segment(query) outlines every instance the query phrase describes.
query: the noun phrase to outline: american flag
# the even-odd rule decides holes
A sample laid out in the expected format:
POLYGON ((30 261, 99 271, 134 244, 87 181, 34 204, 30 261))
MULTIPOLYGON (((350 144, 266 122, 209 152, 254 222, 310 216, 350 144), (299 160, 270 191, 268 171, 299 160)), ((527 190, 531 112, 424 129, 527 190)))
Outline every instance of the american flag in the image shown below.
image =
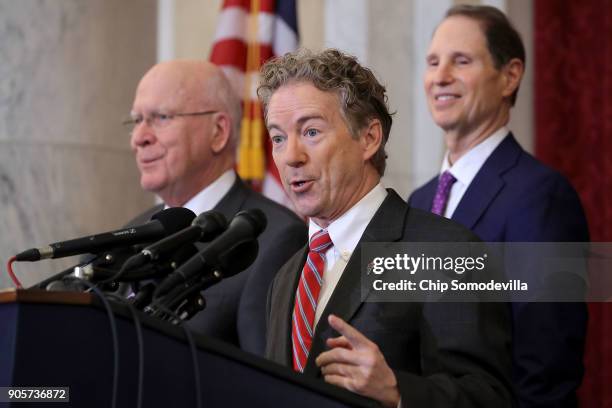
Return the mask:
POLYGON ((243 179, 248 181, 265 195, 278 202, 288 205, 288 201, 280 183, 280 177, 271 157, 271 149, 263 119, 262 108, 256 96, 259 68, 268 59, 296 49, 298 45, 298 36, 295 0, 224 0, 220 14, 210 60, 217 65, 222 67, 236 91, 243 98, 243 113, 238 158, 238 173, 243 179))

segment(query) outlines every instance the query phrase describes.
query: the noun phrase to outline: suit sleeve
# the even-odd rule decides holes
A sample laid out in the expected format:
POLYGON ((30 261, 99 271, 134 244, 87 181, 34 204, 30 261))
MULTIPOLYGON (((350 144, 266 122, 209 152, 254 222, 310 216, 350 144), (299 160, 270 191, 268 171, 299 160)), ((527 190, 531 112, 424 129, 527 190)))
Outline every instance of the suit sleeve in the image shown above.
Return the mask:
POLYGON ((510 370, 510 337, 506 305, 499 303, 469 303, 434 303, 425 305, 421 325, 421 375, 398 370, 396 374, 403 407, 509 407, 513 406, 512 388, 508 374, 510 370))
MULTIPOLYGON (((580 386, 584 370, 583 363, 583 356, 588 316, 585 303, 578 302, 572 303, 517 303, 512 303, 512 312, 514 324, 513 350, 514 360, 514 379, 523 406, 572 407, 577 406, 576 390, 580 386)), ((534 194, 519 205, 509 218, 506 227, 506 241, 523 242, 585 242, 589 240, 588 228, 582 207, 577 195, 570 185, 561 177, 555 177, 539 187, 539 194, 534 194)), ((529 279, 529 275, 536 276, 538 272, 527 269, 520 272, 524 279, 529 279)))

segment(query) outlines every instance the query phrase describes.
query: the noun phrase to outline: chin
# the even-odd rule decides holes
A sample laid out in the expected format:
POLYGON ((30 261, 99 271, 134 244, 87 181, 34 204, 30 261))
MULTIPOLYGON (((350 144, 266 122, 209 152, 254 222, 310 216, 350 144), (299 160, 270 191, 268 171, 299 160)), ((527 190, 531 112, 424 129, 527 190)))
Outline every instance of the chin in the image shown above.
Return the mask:
POLYGON ((165 186, 165 183, 159 180, 151 179, 141 178, 141 188, 146 191, 153 193, 157 193, 162 190, 165 186))
POLYGON ((311 205, 299 205, 301 204, 295 201, 294 200, 293 204, 298 214, 303 217, 316 218, 319 213, 318 208, 315 208, 311 205))

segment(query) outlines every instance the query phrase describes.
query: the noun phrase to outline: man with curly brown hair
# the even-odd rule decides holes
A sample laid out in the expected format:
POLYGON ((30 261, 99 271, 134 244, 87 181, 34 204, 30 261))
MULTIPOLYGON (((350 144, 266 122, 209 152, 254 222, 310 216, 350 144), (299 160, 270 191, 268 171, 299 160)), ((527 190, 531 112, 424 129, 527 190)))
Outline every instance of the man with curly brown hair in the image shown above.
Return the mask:
POLYGON ((509 330, 508 316, 503 304, 463 303, 379 303, 363 300, 361 294, 361 242, 465 242, 478 240, 468 230, 448 220, 409 207, 393 190, 384 188, 380 180, 385 170, 385 147, 393 121, 387 107, 385 90, 369 69, 361 66, 355 58, 336 50, 327 50, 317 54, 304 51, 289 54, 268 63, 262 68, 262 82, 257 92, 263 102, 266 122, 273 148, 273 156, 286 191, 298 212, 309 219, 310 245, 297 252, 278 272, 269 292, 266 357, 308 376, 322 376, 326 381, 378 401, 385 406, 415 406, 502 407, 511 405, 509 330))

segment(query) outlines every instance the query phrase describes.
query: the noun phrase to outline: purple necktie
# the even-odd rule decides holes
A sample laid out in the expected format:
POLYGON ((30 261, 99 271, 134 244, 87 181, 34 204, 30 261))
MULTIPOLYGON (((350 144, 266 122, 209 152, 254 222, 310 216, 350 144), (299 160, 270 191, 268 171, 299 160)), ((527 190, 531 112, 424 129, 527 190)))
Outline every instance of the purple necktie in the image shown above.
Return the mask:
POLYGON ((445 171, 439 178, 438 184, 435 196, 433 202, 431 210, 432 213, 443 216, 447 203, 452 186, 456 180, 456 179, 449 171, 445 171))

